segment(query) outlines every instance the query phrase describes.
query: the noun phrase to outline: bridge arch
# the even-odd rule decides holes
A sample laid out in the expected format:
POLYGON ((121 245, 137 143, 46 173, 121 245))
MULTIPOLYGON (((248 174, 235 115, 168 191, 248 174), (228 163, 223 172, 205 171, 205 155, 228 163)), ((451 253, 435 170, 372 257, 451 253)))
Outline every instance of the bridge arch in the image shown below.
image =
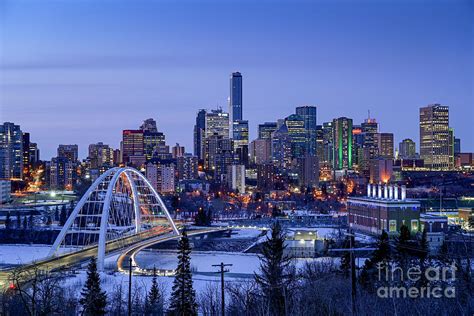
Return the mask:
POLYGON ((116 167, 108 170, 99 177, 89 188, 72 211, 50 250, 49 254, 50 258, 58 255, 61 246, 68 248, 84 248, 90 246, 97 246, 98 268, 103 271, 107 242, 114 241, 119 243, 126 238, 150 229, 160 229, 160 227, 170 227, 175 234, 179 234, 178 230, 161 198, 145 176, 136 169, 128 167, 116 167))

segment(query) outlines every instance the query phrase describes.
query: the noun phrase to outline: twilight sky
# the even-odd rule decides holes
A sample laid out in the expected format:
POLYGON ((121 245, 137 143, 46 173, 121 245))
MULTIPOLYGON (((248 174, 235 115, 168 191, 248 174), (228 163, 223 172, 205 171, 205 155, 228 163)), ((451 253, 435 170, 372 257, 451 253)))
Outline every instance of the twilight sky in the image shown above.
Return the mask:
POLYGON ((21 125, 39 145, 44 160, 53 156, 59 143, 79 143, 81 158, 86 158, 88 144, 102 141, 118 148, 122 129, 136 129, 145 118, 154 117, 170 145, 179 142, 191 153, 195 115, 198 109, 222 106, 226 111, 229 92, 229 73, 239 70, 244 78, 244 118, 251 122, 251 139, 256 138, 256 124, 282 118, 294 112, 296 105, 318 105, 318 124, 340 116, 352 117, 357 125, 366 118, 368 109, 379 122, 381 131, 395 133, 396 143, 404 138, 413 138, 418 143, 418 108, 431 103, 450 105, 450 124, 461 139, 463 151, 474 151, 473 127, 474 109, 474 1, 375 0, 371 1, 259 1, 158 1, 133 0, 69 1, 1 0, 0 5, 0 122, 11 121, 21 125))

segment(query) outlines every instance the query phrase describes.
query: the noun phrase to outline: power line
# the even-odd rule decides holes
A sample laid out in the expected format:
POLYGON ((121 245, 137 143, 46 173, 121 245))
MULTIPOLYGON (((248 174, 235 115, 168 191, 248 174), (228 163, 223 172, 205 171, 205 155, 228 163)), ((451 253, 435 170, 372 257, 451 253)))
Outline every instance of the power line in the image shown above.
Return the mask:
POLYGON ((220 267, 220 271, 216 272, 221 274, 221 315, 224 316, 225 316, 225 296, 224 277, 224 273, 229 272, 229 270, 227 269, 225 269, 225 267, 230 266, 232 266, 232 264, 224 264, 222 261, 221 263, 216 265, 211 265, 214 267, 220 267))

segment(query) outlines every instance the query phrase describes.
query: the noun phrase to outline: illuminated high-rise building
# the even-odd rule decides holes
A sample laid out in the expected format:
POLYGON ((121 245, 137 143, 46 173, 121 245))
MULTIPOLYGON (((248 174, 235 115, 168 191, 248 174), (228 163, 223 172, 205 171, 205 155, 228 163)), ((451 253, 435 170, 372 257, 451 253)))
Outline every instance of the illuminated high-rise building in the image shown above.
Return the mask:
POLYGON ((316 156, 318 157, 318 161, 321 163, 323 162, 324 156, 324 133, 323 126, 321 125, 317 125, 316 132, 316 156))
POLYGON ((172 147, 172 158, 175 159, 184 155, 185 151, 185 147, 184 146, 180 146, 179 143, 176 143, 176 145, 172 147))
POLYGON ((237 162, 238 164, 242 164, 246 166, 248 165, 248 156, 249 134, 249 126, 247 120, 235 120, 232 125, 233 135, 234 152, 236 156, 237 162))
POLYGON ((324 122, 322 127, 323 145, 323 158, 319 160, 321 163, 328 164, 333 167, 334 161, 333 139, 333 123, 331 122, 324 122))
POLYGON ((419 122, 420 126, 420 158, 424 160, 425 167, 435 170, 450 170, 454 168, 454 140, 453 133, 449 126, 449 107, 438 104, 434 104, 420 108, 420 118, 419 122))
POLYGON ((341 117, 333 120, 333 156, 334 162, 333 166, 335 170, 350 169, 352 168, 353 160, 352 162, 353 149, 352 130, 353 122, 351 118, 341 117))
POLYGON ((258 127, 258 139, 271 139, 271 135, 277 128, 277 123, 275 122, 266 122, 262 124, 259 124, 258 127))
POLYGON ((361 125, 362 135, 363 140, 361 161, 359 163, 361 169, 368 175, 369 169, 369 164, 370 160, 376 158, 378 154, 378 150, 376 138, 376 134, 378 133, 378 125, 377 121, 373 118, 368 117, 361 125))
POLYGON ((229 129, 229 114, 224 112, 220 109, 214 110, 205 114, 205 137, 206 139, 211 136, 218 135, 224 138, 230 138, 229 129))
POLYGON ((114 151, 109 145, 99 142, 95 144, 90 144, 88 150, 88 158, 90 162, 90 168, 95 169, 106 166, 109 167, 113 166, 114 162, 114 151))
POLYGON ((272 133, 271 145, 272 161, 274 166, 281 168, 286 168, 290 167, 292 158, 292 145, 291 138, 289 134, 287 124, 282 124, 276 131, 272 133))
POLYGON ((204 159, 205 136, 206 116, 206 110, 202 109, 198 111, 194 128, 194 155, 198 157, 200 159, 204 159))
POLYGON ((296 114, 302 118, 304 122, 304 127, 306 135, 306 143, 305 154, 313 156, 316 155, 317 141, 316 142, 317 126, 317 110, 316 106, 301 106, 296 108, 296 114))
POLYGON ((230 81, 230 100, 229 104, 230 122, 238 121, 239 120, 243 120, 243 97, 242 80, 242 76, 240 72, 235 72, 231 74, 230 81))
POLYGON ((74 162, 65 156, 60 157, 51 158, 51 162, 48 163, 47 166, 49 170, 49 181, 50 189, 57 190, 73 190, 73 186, 76 174, 74 162))
POLYGON ((0 179, 23 179, 23 145, 22 138, 23 134, 20 128, 20 126, 10 122, 6 122, 2 125, 0 125, 0 179))
POLYGON ((76 144, 72 145, 59 145, 57 151, 57 157, 62 158, 66 158, 70 160, 71 162, 76 163, 78 160, 78 146, 79 145, 76 144))
POLYGON ((411 139, 403 139, 399 144, 399 158, 406 159, 416 158, 416 146, 415 142, 411 139))
POLYGON ((306 147, 307 141, 307 135, 305 127, 305 121, 301 116, 293 114, 289 116, 285 119, 285 125, 287 126, 288 132, 289 138, 290 136, 291 146, 292 158, 299 158, 303 157, 306 153, 307 145, 306 147))
POLYGON ((376 137, 378 153, 378 157, 388 159, 394 159, 394 137, 393 133, 378 133, 375 135, 376 137))
POLYGON ((134 159, 132 158, 144 157, 144 132, 141 130, 123 130, 122 149, 122 162, 125 164, 131 164, 134 159))

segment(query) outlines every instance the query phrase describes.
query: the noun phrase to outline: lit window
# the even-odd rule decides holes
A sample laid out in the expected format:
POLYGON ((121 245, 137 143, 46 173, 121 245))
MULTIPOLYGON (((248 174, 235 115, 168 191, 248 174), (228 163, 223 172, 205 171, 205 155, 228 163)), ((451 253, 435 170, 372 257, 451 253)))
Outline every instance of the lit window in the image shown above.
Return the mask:
POLYGON ((396 232, 397 230, 397 221, 395 220, 390 220, 389 223, 389 232, 396 232))
POLYGON ((411 220, 411 230, 412 232, 416 232, 418 229, 418 220, 411 220))

